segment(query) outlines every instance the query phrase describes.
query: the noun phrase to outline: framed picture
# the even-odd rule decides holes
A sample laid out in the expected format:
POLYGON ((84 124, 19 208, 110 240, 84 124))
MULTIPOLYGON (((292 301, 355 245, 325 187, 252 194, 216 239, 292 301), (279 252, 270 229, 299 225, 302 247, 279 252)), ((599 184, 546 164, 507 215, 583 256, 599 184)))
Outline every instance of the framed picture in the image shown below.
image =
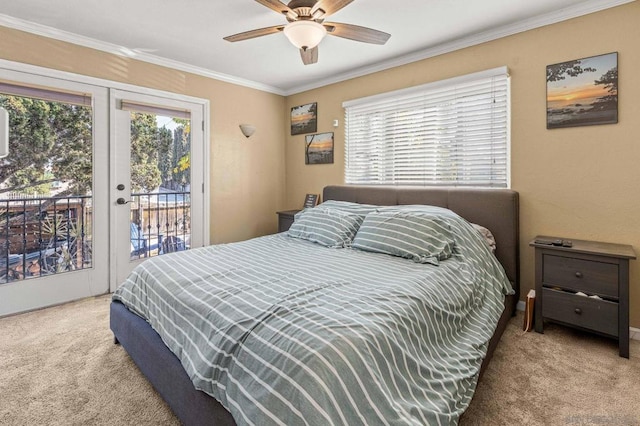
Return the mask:
POLYGON ((319 200, 319 194, 306 194, 304 203, 303 208, 310 208, 314 207, 318 204, 319 200))
POLYGON ((305 142, 306 146, 305 153, 305 164, 332 164, 334 161, 334 132, 328 132, 326 133, 322 133, 305 136, 305 142))
POLYGON ((570 61, 547 66, 546 70, 547 88, 547 129, 604 124, 613 124, 618 122, 618 79, 617 52, 570 61))
POLYGON ((291 135, 296 135, 308 133, 313 133, 317 131, 317 103, 311 103, 291 108, 291 135))

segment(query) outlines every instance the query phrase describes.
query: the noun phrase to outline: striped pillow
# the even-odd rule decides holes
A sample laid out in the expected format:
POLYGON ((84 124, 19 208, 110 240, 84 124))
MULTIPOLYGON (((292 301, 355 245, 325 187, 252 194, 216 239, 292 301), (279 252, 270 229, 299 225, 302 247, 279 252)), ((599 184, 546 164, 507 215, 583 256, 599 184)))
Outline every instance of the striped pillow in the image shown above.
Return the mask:
POLYGON ((334 200, 327 200, 316 207, 321 208, 329 208, 346 212, 359 215, 363 218, 369 213, 375 211, 379 206, 367 204, 362 204, 353 202, 334 200))
POLYGON ((352 240, 363 220, 362 216, 334 209, 317 207, 303 210, 296 215, 295 220, 288 231, 288 236, 308 240, 328 247, 337 248, 347 247, 351 245, 352 240))
POLYGON ((426 212, 390 211, 372 212, 366 216, 353 241, 352 248, 407 258, 419 263, 427 263, 438 265, 439 261, 451 257, 454 246, 454 238, 447 223, 434 214, 426 212))

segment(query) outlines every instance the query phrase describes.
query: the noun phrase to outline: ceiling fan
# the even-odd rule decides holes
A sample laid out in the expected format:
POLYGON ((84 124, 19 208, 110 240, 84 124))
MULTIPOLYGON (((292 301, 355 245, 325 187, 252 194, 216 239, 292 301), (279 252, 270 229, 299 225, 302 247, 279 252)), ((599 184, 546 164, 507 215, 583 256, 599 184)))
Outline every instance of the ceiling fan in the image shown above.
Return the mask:
POLYGON ((292 0, 286 5, 278 0, 255 0, 259 3, 285 16, 288 24, 252 30, 225 37, 223 39, 232 42, 245 40, 276 33, 283 32, 287 37, 300 51, 302 60, 305 65, 316 63, 318 59, 318 45, 327 34, 339 37, 362 42, 383 45, 389 39, 390 34, 369 28, 350 24, 330 22, 323 22, 326 17, 338 11, 353 2, 355 0, 292 0))

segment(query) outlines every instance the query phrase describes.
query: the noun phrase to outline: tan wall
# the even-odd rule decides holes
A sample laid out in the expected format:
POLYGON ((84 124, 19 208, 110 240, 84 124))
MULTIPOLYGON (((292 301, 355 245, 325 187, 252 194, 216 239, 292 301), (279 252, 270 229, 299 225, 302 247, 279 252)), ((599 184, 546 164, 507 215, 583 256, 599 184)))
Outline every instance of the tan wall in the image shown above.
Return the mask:
MULTIPOLYGON (((325 185, 343 183, 344 135, 342 102, 352 99, 506 65, 512 77, 512 188, 521 193, 521 266, 523 295, 533 286, 533 251, 526 243, 538 233, 632 244, 640 255, 640 169, 637 165, 640 158, 640 103, 640 80, 637 76, 640 60, 636 44, 640 37, 640 3, 634 2, 623 6, 356 79, 284 98, 280 96, 0 27, 0 58, 35 65, 209 99, 211 103, 211 235, 213 243, 236 241, 273 232, 276 228, 275 210, 300 207, 305 193, 320 192, 325 185), (545 124, 545 65, 613 51, 619 52, 620 86, 619 124, 547 130, 545 124), (288 136, 288 109, 309 102, 318 102, 318 132, 335 131, 335 164, 304 166, 304 136, 288 136), (249 121, 258 128, 249 141, 239 132, 238 123, 249 121), (334 129, 331 122, 339 118, 340 126, 334 129)), ((631 261, 631 326, 640 327, 640 261, 631 261)))
POLYGON ((236 241, 275 232, 278 226, 275 212, 284 205, 284 125, 285 120, 284 97, 180 71, 122 57, 22 32, 0 27, 0 58, 79 74, 208 99, 210 103, 211 117, 210 145, 211 149, 210 175, 211 195, 211 243, 236 241), (241 133, 237 125, 246 121, 256 126, 256 133, 248 141, 241 133))
MULTIPOLYGON (((286 208, 300 207, 305 193, 320 192, 325 185, 344 183, 344 135, 342 102, 348 100, 506 65, 510 70, 512 93, 512 110, 511 156, 512 188, 520 192, 521 222, 521 255, 522 295, 534 286, 533 251, 527 244, 537 234, 557 235, 575 239, 590 239, 631 244, 640 256, 640 73, 640 52, 637 47, 640 36, 640 2, 633 3, 494 41, 448 54, 288 97, 287 108, 318 101, 318 132, 335 131, 335 163, 331 165, 304 165, 304 136, 286 136, 286 208), (619 124, 550 130, 546 129, 546 92, 545 69, 546 65, 615 51, 619 52, 619 124), (335 130, 330 122, 337 117, 341 125, 335 130)), ((631 326, 640 327, 640 260, 631 261, 631 326)))

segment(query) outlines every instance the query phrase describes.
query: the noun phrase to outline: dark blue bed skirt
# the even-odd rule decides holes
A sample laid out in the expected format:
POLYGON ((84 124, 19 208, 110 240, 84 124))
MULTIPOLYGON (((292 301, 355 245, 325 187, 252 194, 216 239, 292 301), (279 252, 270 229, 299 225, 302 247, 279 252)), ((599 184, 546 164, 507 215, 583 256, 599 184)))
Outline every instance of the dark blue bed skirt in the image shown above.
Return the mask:
POLYGON ((120 343, 141 371, 170 407, 183 424, 187 426, 205 425, 226 426, 235 424, 231 414, 215 399, 201 391, 196 390, 177 357, 168 349, 159 336, 146 321, 131 312, 122 304, 118 302, 112 302, 110 309, 110 326, 118 343, 120 343))

